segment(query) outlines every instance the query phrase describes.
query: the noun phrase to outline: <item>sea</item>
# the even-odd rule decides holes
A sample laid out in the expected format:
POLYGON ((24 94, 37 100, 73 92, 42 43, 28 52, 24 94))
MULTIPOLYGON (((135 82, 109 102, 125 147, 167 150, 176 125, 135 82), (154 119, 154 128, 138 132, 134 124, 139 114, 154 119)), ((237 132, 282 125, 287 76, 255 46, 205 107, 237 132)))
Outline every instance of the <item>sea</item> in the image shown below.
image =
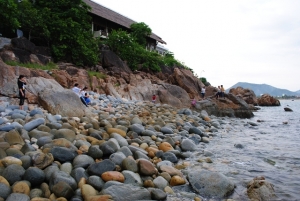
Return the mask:
MULTIPOLYGON (((203 168, 222 173, 234 182, 236 186, 235 191, 227 198, 239 201, 249 200, 247 193, 247 183, 254 178, 258 176, 262 176, 270 183, 274 185, 275 194, 274 201, 300 201, 300 100, 280 100, 282 106, 272 107, 262 107, 254 113, 254 117, 250 119, 228 118, 221 118, 224 123, 216 136, 211 139, 210 143, 206 144, 203 150, 213 154, 210 158, 213 163, 197 163, 197 161, 202 155, 196 153, 190 160, 191 165, 189 171, 203 168), (292 112, 286 112, 283 107, 288 107, 292 109, 292 112)), ((201 198, 204 200, 216 200, 212 199, 201 198)))

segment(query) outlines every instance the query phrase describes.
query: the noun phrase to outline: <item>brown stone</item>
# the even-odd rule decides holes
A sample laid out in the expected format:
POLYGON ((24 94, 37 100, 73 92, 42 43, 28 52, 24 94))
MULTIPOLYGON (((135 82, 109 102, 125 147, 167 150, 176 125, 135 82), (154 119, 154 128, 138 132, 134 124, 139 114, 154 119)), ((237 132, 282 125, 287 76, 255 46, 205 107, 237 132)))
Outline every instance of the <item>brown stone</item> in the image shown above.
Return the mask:
POLYGON ((43 193, 45 198, 49 198, 51 194, 51 192, 49 188, 49 185, 46 183, 42 183, 40 187, 43 193))
POLYGON ((113 201, 113 199, 111 195, 97 195, 93 196, 89 196, 87 200, 84 201, 113 201))
POLYGON ((140 173, 143 175, 149 176, 153 175, 157 173, 157 171, 153 164, 150 161, 142 159, 138 161, 138 165, 140 173))
POLYGON ((2 176, 0 176, 0 183, 2 183, 8 186, 10 186, 9 182, 2 176))
POLYGON ((166 151, 173 150, 174 149, 170 143, 166 142, 162 142, 159 146, 159 150, 162 150, 164 152, 168 152, 166 151))
POLYGON ((155 186, 152 180, 145 180, 143 186, 146 188, 154 188, 155 186))
POLYGON ((4 166, 7 167, 8 165, 15 164, 22 166, 22 161, 20 159, 10 156, 6 156, 8 157, 3 158, 1 161, 4 166))
POLYGON ((34 197, 36 198, 33 198, 29 201, 52 201, 50 199, 46 198, 38 197, 34 197))
POLYGON ((123 130, 116 128, 108 128, 107 131, 108 134, 116 133, 122 136, 122 137, 126 137, 126 132, 123 130))
POLYGON ((163 165, 161 167, 160 165, 160 170, 163 172, 167 172, 168 174, 172 176, 177 175, 182 175, 182 173, 177 169, 171 166, 163 165))
POLYGON ((252 200, 260 200, 265 201, 274 199, 275 195, 275 192, 272 184, 266 181, 264 177, 255 177, 254 179, 250 181, 247 185, 247 193, 248 197, 252 200))
POLYGON ((18 193, 25 194, 29 196, 30 192, 30 187, 29 185, 30 183, 23 181, 18 181, 20 182, 15 182, 12 187, 12 192, 14 193, 18 193))
POLYGON ((173 176, 170 181, 170 185, 173 186, 182 185, 186 183, 185 179, 181 177, 176 175, 177 176, 173 176))
POLYGON ((50 153, 45 154, 43 153, 38 153, 33 156, 32 157, 33 165, 41 169, 43 169, 48 166, 51 165, 54 160, 53 155, 50 153))
POLYGON ((7 142, 11 145, 18 144, 24 145, 25 143, 18 131, 14 130, 9 131, 8 133, 6 133, 4 138, 6 142, 7 142))
POLYGON ((91 196, 93 196, 97 195, 97 191, 90 185, 89 184, 86 184, 82 185, 81 189, 81 193, 84 199, 85 200, 89 200, 87 199, 91 196))
POLYGON ((108 172, 104 172, 101 176, 102 179, 107 182, 108 181, 118 181, 123 183, 125 179, 124 175, 122 173, 115 171, 106 171, 108 172))

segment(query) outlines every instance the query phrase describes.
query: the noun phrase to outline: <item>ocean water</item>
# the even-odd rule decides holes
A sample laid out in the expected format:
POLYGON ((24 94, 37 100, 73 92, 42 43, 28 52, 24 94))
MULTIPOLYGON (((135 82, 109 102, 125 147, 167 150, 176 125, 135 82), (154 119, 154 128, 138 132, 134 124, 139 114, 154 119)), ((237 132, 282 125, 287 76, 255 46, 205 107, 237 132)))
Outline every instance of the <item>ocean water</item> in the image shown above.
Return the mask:
MULTIPOLYGON (((300 100, 281 100, 281 106, 277 107, 260 107, 261 109, 254 113, 254 117, 250 119, 226 118, 221 118, 224 122, 223 127, 210 143, 205 145, 204 150, 214 154, 210 157, 213 163, 197 163, 197 159, 205 157, 198 152, 190 159, 191 165, 189 172, 199 168, 203 168, 222 173, 231 179, 236 185, 234 193, 228 197, 238 201, 249 200, 246 192, 247 182, 258 176, 264 176, 268 182, 273 183, 276 196, 271 200, 282 201, 293 201, 300 200, 300 100), (285 112, 284 109, 288 105, 294 112, 285 112), (237 143, 244 148, 236 148, 237 143)), ((210 200, 205 198, 203 200, 210 200)))

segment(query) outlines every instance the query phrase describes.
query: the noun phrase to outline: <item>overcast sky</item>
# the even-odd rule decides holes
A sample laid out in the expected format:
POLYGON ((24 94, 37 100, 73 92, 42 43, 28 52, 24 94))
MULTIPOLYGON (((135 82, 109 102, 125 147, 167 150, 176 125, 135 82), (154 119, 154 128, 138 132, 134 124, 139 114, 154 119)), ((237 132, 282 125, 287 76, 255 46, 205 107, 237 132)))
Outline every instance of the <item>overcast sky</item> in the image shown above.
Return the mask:
POLYGON ((226 89, 239 82, 246 82, 258 84, 268 84, 278 88, 287 89, 293 91, 300 90, 300 0, 184 0, 153 0, 149 1, 141 0, 93 0, 137 22, 144 22, 159 36, 167 43, 166 47, 174 54, 176 59, 183 62, 199 76, 206 77, 213 87, 223 84, 226 89))

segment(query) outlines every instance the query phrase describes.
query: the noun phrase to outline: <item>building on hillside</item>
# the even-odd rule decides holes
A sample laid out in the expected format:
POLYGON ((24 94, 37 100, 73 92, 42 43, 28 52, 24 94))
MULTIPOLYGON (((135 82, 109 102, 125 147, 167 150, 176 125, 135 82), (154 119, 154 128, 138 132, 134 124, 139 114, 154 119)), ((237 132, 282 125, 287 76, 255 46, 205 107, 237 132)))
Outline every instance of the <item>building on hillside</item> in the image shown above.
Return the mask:
MULTIPOLYGON (((93 1, 89 0, 83 0, 85 3, 91 7, 90 13, 92 17, 92 31, 94 32, 94 36, 97 37, 107 38, 109 34, 112 30, 116 30, 121 29, 130 32, 130 25, 136 22, 112 10, 93 1)), ((160 37, 153 33, 148 37, 147 38, 147 45, 146 49, 150 50, 156 50, 156 48, 159 43, 163 44, 167 43, 160 38, 160 37)))
POLYGON ((169 52, 168 49, 159 43, 158 43, 156 47, 157 54, 158 53, 162 55, 164 55, 169 52))

